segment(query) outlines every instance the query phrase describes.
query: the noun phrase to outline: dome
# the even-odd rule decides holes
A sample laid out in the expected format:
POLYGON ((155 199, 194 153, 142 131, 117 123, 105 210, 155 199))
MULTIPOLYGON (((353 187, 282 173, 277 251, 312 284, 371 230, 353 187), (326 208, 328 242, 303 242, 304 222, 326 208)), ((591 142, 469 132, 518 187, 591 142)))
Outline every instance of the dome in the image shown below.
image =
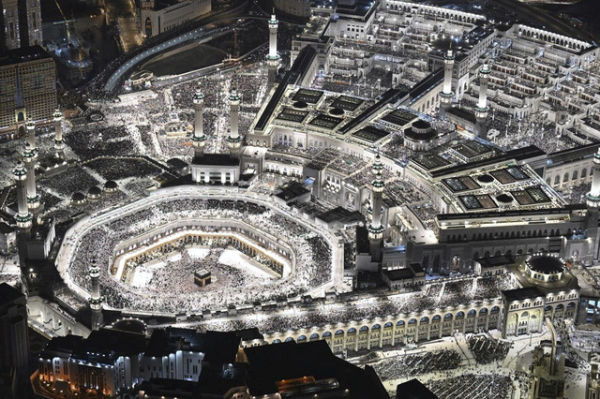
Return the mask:
POLYGON ((496 199, 499 203, 504 204, 509 204, 513 202, 513 198, 511 195, 504 193, 497 196, 496 195, 496 199))
POLYGON ((116 182, 112 180, 109 180, 105 182, 104 186, 104 190, 107 192, 115 192, 118 188, 118 186, 116 182))
POLYGON ((527 261, 527 264, 530 269, 536 272, 547 274, 553 274, 562 272, 564 266, 560 258, 551 256, 540 255, 530 257, 527 261))
POLYGON ((302 109, 307 108, 308 104, 306 102, 302 101, 297 101, 293 103, 293 107, 300 109, 302 109))
POLYGON ((417 130, 418 131, 423 131, 431 129, 431 124, 425 120, 419 119, 412 124, 413 129, 417 130))
POLYGON ((564 263, 561 258, 544 254, 536 254, 529 257, 528 258, 525 263, 526 271, 530 278, 536 280, 547 283, 560 281, 563 277, 564 263))
POLYGON ((489 184, 493 182, 494 180, 494 179, 491 175, 487 174, 484 174, 477 177, 477 181, 484 184, 489 184))
POLYGON ((86 201, 86 197, 83 193, 79 192, 75 192, 72 196, 71 198, 72 202, 76 205, 82 204, 86 201))
POLYGON ((91 198, 98 198, 102 194, 102 190, 97 186, 93 186, 89 188, 88 193, 88 197, 91 198))
POLYGON ((411 127, 405 130, 404 134, 407 139, 418 141, 429 141, 437 137, 437 132, 432 127, 430 123, 426 121, 422 120, 418 120, 413 123, 411 127))
POLYGON ((344 114, 344 110, 340 108, 334 108, 336 107, 332 108, 329 111, 330 114, 336 116, 340 116, 344 114))

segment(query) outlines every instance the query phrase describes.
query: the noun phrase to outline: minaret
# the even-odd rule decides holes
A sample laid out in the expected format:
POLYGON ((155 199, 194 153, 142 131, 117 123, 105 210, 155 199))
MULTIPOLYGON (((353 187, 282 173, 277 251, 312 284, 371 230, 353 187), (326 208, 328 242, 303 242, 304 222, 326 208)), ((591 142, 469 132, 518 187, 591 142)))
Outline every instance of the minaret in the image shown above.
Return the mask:
POLYGON ((268 23, 269 27, 270 34, 269 49, 269 53, 267 57, 268 71, 268 86, 271 87, 275 82, 280 61, 281 58, 277 51, 277 43, 278 21, 273 13, 268 23))
POLYGON ((35 124, 30 118, 26 123, 27 137, 27 141, 32 148, 36 148, 35 128, 35 124))
POLYGON ((382 225, 382 209, 383 201, 382 199, 385 186, 381 169, 376 168, 377 161, 372 168, 375 172, 375 178, 372 183, 372 215, 370 224, 368 226, 368 236, 370 243, 370 252, 373 261, 380 261, 382 252, 381 249, 384 229, 382 225))
POLYGON ((54 147, 55 153, 55 157, 61 159, 64 157, 63 148, 64 150, 64 145, 62 135, 62 122, 63 116, 59 109, 54 112, 53 116, 55 131, 54 147))
POLYGON ((27 177, 26 181, 27 195, 27 204, 29 209, 35 214, 38 209, 40 205, 40 197, 37 193, 36 179, 35 172, 35 166, 38 155, 37 150, 31 146, 29 142, 26 142, 24 150, 22 154, 23 160, 27 169, 27 177))
POLYGON ((454 62, 455 58, 453 50, 450 48, 444 58, 444 79, 443 83, 442 92, 440 95, 441 99, 441 104, 443 109, 447 109, 451 106, 452 102, 453 95, 452 88, 452 79, 454 62))
POLYGON ((475 112, 478 128, 478 132, 480 137, 484 137, 488 134, 485 128, 485 123, 488 116, 489 109, 487 105, 487 93, 488 81, 490 70, 487 63, 482 66, 479 72, 479 81, 480 85, 479 94, 479 98, 475 112))
POLYGON ((230 106, 230 131, 227 138, 228 145, 232 152, 232 153, 237 151, 241 145, 241 138, 239 134, 239 114, 240 98, 238 94, 236 89, 233 89, 231 93, 229 98, 230 106))
POLYGON ((374 175, 377 175, 378 173, 382 173, 384 166, 381 160, 380 154, 379 151, 378 151, 375 157, 375 160, 371 168, 374 175))
POLYGON ((100 270, 97 265, 95 260, 92 260, 92 263, 89 269, 89 275, 91 282, 91 296, 89 301, 90 307, 92 311, 92 329, 95 330, 99 329, 102 325, 102 303, 103 299, 101 295, 99 279, 100 275, 100 270))
POLYGON ((280 57, 277 51, 277 43, 278 25, 278 21, 275 14, 272 14, 270 19, 268 23, 270 35, 269 40, 269 47, 268 60, 278 60, 280 57))
POLYGON ((581 260, 586 263, 591 264, 597 263, 600 256, 600 231, 599 227, 600 215, 600 147, 599 147, 593 158, 592 171, 589 172, 592 174, 592 182, 590 191, 586 195, 586 203, 588 210, 586 219, 586 234, 587 238, 585 241, 587 247, 581 260))
POLYGON ((23 162, 19 161, 13 171, 13 176, 16 182, 17 194, 17 203, 18 207, 17 214, 15 217, 17 227, 24 230, 30 228, 32 224, 32 215, 29 211, 27 200, 27 192, 26 187, 27 171, 23 162))
POLYGON ((193 144, 197 151, 198 151, 205 146, 207 137, 204 135, 203 128, 204 95, 201 90, 197 89, 193 97, 194 111, 195 111, 194 124, 193 144))
POLYGON ((589 208, 600 208, 600 146, 597 151, 594 155, 593 162, 593 171, 592 182, 590 191, 586 194, 586 203, 589 208))

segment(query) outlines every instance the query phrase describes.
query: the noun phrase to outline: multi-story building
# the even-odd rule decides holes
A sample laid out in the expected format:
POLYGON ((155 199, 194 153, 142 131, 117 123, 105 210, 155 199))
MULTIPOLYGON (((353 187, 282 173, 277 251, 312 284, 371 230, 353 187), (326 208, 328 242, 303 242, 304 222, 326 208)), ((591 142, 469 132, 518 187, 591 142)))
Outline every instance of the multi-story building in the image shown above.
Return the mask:
POLYGON ((586 399, 600 399, 600 354, 596 352, 589 353, 588 361, 590 365, 591 369, 587 377, 586 399))
POLYGON ((4 398, 22 397, 21 386, 18 386, 27 378, 29 361, 29 346, 26 303, 26 298, 21 292, 7 284, 0 284, 0 346, 2 349, 0 355, 0 396, 4 398))
POLYGON ((3 12, 2 18, 0 18, 0 48, 15 49, 42 44, 41 4, 40 0, 2 0, 0 3, 0 8, 3 12))
POLYGON ((310 16, 312 0, 275 0, 274 4, 277 10, 282 12, 288 14, 300 17, 306 17, 310 16))
POLYGON ((203 367, 203 361, 214 361, 221 364, 234 361, 241 340, 232 333, 213 333, 199 334, 192 330, 171 328, 164 330, 155 330, 149 339, 144 334, 108 329, 103 329, 92 332, 88 338, 71 335, 53 339, 41 354, 39 359, 38 378, 41 382, 65 381, 70 383, 75 391, 89 389, 108 396, 125 391, 142 382, 156 378, 189 381, 197 381, 203 367))
POLYGON ((177 27, 185 23, 211 12, 211 0, 187 0, 183 1, 159 0, 145 0, 141 2, 141 7, 139 14, 141 31, 145 34, 147 38, 154 36, 177 27))
POLYGON ((50 121, 57 106, 56 71, 55 63, 51 56, 39 46, 33 46, 10 51, 4 57, 0 57, 0 138, 13 138, 20 134, 24 134, 24 126, 27 119, 32 119, 35 123, 50 121))

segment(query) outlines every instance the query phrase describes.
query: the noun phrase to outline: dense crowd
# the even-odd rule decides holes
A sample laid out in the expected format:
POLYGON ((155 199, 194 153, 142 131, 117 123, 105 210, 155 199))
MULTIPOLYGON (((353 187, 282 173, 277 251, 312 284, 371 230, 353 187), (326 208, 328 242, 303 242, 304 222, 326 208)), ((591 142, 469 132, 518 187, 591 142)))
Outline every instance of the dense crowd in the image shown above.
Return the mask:
POLYGON ((379 377, 384 381, 391 380, 410 375, 416 375, 435 371, 450 370, 456 369, 461 364, 461 357, 458 351, 452 350, 438 350, 436 351, 429 351, 384 359, 372 365, 375 369, 379 377))
MULTIPOLYGON (((275 297, 285 298, 299 295, 309 289, 317 287, 331 279, 331 249, 327 243, 320 235, 276 212, 245 205, 244 201, 189 199, 183 198, 162 203, 160 207, 139 210, 122 216, 107 223, 90 229, 79 238, 78 247, 69 269, 69 274, 77 285, 89 288, 87 273, 92 257, 101 260, 107 266, 102 268, 101 285, 108 304, 112 307, 161 312, 200 312, 207 309, 216 309, 224 306, 248 304, 267 301, 275 297), (143 293, 115 280, 109 273, 108 265, 112 263, 114 256, 112 252, 115 245, 138 234, 177 220, 182 220, 188 218, 219 218, 237 220, 242 220, 287 242, 295 251, 297 269, 287 278, 265 288, 255 290, 246 286, 232 286, 227 290, 214 295, 208 295, 200 291, 195 295, 183 295, 178 292, 143 293)), ((180 275, 174 268, 172 273, 164 276, 176 280, 180 275)), ((164 284, 171 287, 176 287, 176 281, 171 281, 164 284)))
POLYGON ((468 399, 506 399, 511 391, 512 383, 510 378, 498 375, 480 374, 467 374, 461 376, 440 380, 434 381, 427 384, 428 388, 440 399, 451 399, 455 398, 468 399))
POLYGON ((155 163, 151 163, 147 159, 139 158, 98 157, 88 162, 84 163, 85 167, 89 168, 102 176, 106 180, 118 180, 130 177, 143 177, 156 176, 163 172, 155 163))
POLYGON ((477 335, 469 338, 468 342, 470 350, 473 354, 478 364, 488 364, 497 361, 501 361, 506 357, 511 346, 510 342, 495 339, 482 335, 477 335))

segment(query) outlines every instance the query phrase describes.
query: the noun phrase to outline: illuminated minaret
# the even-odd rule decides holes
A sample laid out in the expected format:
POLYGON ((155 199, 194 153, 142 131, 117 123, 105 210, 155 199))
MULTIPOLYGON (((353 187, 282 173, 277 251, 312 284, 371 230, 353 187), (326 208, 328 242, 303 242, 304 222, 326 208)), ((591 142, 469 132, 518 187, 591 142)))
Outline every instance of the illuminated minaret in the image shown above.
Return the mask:
POLYGON ((27 200, 27 192, 26 187, 27 171, 23 162, 19 161, 12 173, 16 183, 17 199, 17 214, 15 217, 17 227, 21 229, 29 229, 32 224, 32 215, 29 211, 27 200))
POLYGON ((230 106, 230 131, 227 138, 228 145, 230 149, 234 152, 241 146, 241 138, 239 134, 239 114, 240 98, 238 94, 236 89, 233 89, 231 93, 229 98, 230 106))
POLYGON ((203 128, 204 95, 199 88, 195 93, 193 97, 194 111, 195 111, 194 124, 193 143, 197 150, 201 149, 205 146, 207 137, 204 135, 203 128))
POLYGON ((381 160, 380 154, 378 150, 376 155, 374 163, 373 163, 371 168, 374 175, 377 175, 378 173, 382 173, 384 166, 381 160))
POLYGON ((56 158, 63 158, 64 154, 63 153, 64 145, 62 135, 62 122, 63 116, 59 109, 54 112, 53 116, 55 131, 54 147, 55 153, 56 158))
POLYGON ((588 207, 593 208, 600 208, 600 147, 599 147, 593 158, 593 171, 592 182, 590 191, 586 194, 586 202, 588 207))
POLYGON ((35 124, 30 118, 26 123, 27 137, 27 141, 32 148, 36 148, 35 128, 35 124))
POLYGON ((269 52, 267 57, 268 71, 268 86, 271 87, 275 82, 280 61, 281 58, 277 51, 277 43, 278 21, 273 13, 268 23, 270 34, 269 48, 269 52))
POLYGON ((479 94, 479 98, 475 112, 479 133, 480 137, 485 137, 487 133, 484 128, 485 122, 487 118, 489 109, 487 105, 487 94, 488 80, 490 72, 488 64, 483 64, 483 65, 479 72, 479 81, 480 85, 479 94))
POLYGON ((448 49, 446 56, 444 58, 444 77, 442 91, 440 95, 441 99, 442 108, 448 109, 452 103, 453 94, 452 89, 452 79, 454 63, 455 58, 454 53, 452 49, 448 49))
POLYGON ((35 214, 40 205, 40 197, 37 193, 36 179, 35 172, 35 166, 38 155, 36 148, 31 146, 29 142, 27 142, 23 151, 22 155, 23 161, 27 169, 27 177, 26 181, 27 195, 27 204, 29 209, 35 214))
POLYGON ((278 21, 276 18, 275 14, 272 14, 270 19, 268 23, 270 35, 269 40, 269 53, 267 58, 270 60, 279 60, 280 57, 277 51, 277 43, 278 25, 278 21))
POLYGON ((382 174, 382 170, 376 167, 377 161, 372 167, 375 172, 375 178, 372 183, 372 215, 370 224, 368 226, 368 236, 370 244, 370 251, 372 259, 375 261, 381 260, 381 249, 384 229, 382 223, 382 209, 383 201, 382 199, 385 186, 382 174))
POLYGON ((95 261, 93 259, 89 269, 89 275, 91 282, 91 296, 89 301, 90 307, 92 311, 92 329, 96 330, 100 328, 102 324, 102 302, 103 300, 100 289, 100 284, 99 280, 100 274, 100 270, 95 261))

